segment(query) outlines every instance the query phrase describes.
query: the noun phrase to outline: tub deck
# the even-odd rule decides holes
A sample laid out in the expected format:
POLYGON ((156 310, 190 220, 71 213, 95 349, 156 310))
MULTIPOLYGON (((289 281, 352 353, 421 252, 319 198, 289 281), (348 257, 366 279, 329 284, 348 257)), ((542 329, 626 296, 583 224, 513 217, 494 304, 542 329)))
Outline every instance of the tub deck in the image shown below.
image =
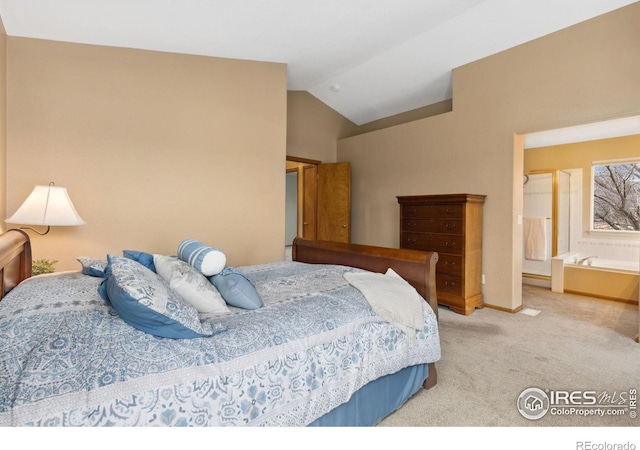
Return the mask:
POLYGON ((640 276, 638 266, 632 262, 607 260, 598 258, 591 259, 582 264, 577 264, 573 261, 583 259, 585 255, 572 254, 555 257, 552 261, 552 291, 557 292, 564 292, 636 304, 640 296, 639 285, 640 276))

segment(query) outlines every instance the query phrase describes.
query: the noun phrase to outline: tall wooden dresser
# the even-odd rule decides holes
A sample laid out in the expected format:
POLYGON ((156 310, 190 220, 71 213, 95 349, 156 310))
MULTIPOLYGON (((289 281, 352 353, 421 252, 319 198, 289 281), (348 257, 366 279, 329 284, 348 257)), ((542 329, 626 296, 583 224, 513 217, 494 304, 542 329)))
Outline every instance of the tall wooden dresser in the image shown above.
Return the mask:
POLYGON ((447 194, 440 195, 397 196, 400 207, 400 247, 438 252, 439 258, 436 268, 436 286, 438 303, 449 307, 457 313, 468 315, 477 307, 484 307, 484 298, 482 292, 482 232, 484 195, 464 194, 447 194))

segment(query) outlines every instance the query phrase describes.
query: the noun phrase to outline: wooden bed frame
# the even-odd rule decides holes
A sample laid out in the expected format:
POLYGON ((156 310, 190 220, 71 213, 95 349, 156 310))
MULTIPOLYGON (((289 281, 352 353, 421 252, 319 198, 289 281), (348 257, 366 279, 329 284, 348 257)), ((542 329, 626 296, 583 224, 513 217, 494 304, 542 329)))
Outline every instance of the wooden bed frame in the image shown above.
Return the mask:
POLYGON ((438 314, 435 278, 435 269, 438 258, 437 252, 432 252, 404 249, 400 249, 334 242, 309 240, 295 237, 292 248, 292 259, 299 262, 343 265, 360 268, 374 272, 383 273, 390 267, 412 285, 429 303, 436 314, 438 314))
POLYGON ((29 237, 24 231, 16 229, 11 229, 0 236, 0 300, 21 281, 32 276, 32 261, 31 246, 29 237))
MULTIPOLYGON (((318 241, 296 238, 293 243, 292 260, 301 262, 345 265, 383 273, 390 267, 411 284, 429 302, 437 317, 438 311, 435 285, 435 269, 438 258, 438 253, 404 249, 398 249, 323 241, 318 241)), ((32 273, 31 266, 32 262, 31 245, 29 237, 23 230, 11 229, 0 236, 0 300, 14 287, 23 280, 30 277, 32 273)), ((429 366, 429 375, 422 387, 429 388, 435 386, 437 379, 435 366, 432 362, 429 366)))

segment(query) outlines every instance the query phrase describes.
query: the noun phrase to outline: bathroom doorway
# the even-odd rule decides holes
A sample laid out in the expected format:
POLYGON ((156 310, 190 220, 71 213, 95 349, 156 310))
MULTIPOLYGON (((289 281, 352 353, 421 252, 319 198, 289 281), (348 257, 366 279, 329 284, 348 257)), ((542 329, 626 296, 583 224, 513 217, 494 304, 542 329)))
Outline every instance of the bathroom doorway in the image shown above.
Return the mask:
POLYGON ((571 213, 570 209, 571 175, 569 171, 553 170, 546 171, 534 171, 524 174, 523 183, 523 259, 522 263, 523 281, 530 284, 550 286, 551 278, 551 259, 557 255, 568 251, 570 240, 570 223, 571 213))

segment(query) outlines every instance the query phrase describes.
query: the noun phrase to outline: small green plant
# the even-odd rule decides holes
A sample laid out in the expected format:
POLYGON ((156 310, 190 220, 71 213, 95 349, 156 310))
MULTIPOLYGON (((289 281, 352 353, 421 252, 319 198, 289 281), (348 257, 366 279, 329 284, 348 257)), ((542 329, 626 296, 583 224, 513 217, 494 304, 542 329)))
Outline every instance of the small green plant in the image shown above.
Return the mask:
POLYGON ((58 260, 39 259, 32 262, 32 274, 33 276, 42 274, 51 273, 55 272, 55 264, 58 263, 58 260))

